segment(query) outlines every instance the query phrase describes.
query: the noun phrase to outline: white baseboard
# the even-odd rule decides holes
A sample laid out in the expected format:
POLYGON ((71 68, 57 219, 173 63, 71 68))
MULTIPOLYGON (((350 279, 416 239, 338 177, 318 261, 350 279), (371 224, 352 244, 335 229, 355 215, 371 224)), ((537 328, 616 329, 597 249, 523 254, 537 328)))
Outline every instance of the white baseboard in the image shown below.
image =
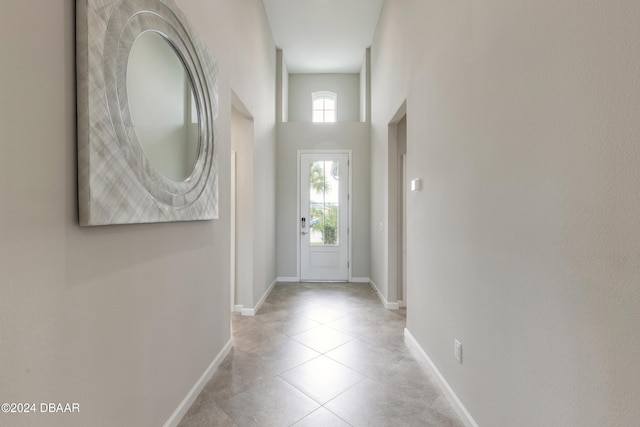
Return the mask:
POLYGON ((409 348, 414 349, 427 369, 432 375, 436 381, 439 387, 456 412, 462 420, 466 427, 479 427, 471 415, 455 393, 444 377, 437 368, 431 359, 413 336, 408 329, 405 328, 404 332, 405 342, 409 348))
POLYGON ((244 307, 243 305, 235 305, 234 308, 233 312, 236 313, 241 313, 244 307))
POLYGON ((393 303, 388 302, 381 292, 377 286, 373 281, 369 279, 369 282, 376 292, 379 298, 383 304, 386 309, 393 310, 399 310, 399 305, 397 302, 393 303))
POLYGON ((255 307, 253 315, 258 312, 259 309, 273 289, 277 283, 277 279, 276 278, 271 284, 264 294, 258 302, 255 307))
MULTIPOLYGON (((295 283, 300 282, 300 278, 298 277, 279 277, 275 280, 278 282, 287 283, 295 283)), ((370 281, 369 277, 353 277, 349 279, 349 282, 354 283, 370 283, 370 281)))
POLYGON ((243 316, 254 316, 256 312, 257 311, 253 308, 246 308, 248 309, 243 308, 240 310, 240 314, 243 316))
POLYGON ((240 312, 242 316, 254 316, 258 311, 278 281, 278 279, 275 279, 264 294, 258 302, 254 308, 245 308, 241 305, 235 307, 236 312, 240 312))
POLYGON ((198 396, 215 372, 224 359, 229 353, 233 346, 233 341, 231 338, 214 359, 185 397, 163 426, 166 427, 176 427, 198 396))

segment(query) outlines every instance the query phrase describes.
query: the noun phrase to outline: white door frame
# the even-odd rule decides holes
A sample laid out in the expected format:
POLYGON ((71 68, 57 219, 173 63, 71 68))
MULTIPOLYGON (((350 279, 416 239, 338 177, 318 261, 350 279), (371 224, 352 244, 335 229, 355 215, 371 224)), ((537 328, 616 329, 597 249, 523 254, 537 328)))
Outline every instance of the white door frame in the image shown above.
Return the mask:
MULTIPOLYGON (((387 303, 387 308, 398 309, 400 300, 403 296, 398 294, 400 287, 398 283, 399 275, 399 247, 401 230, 399 229, 398 224, 399 207, 401 200, 398 190, 398 183, 400 179, 398 172, 400 167, 399 156, 398 136, 399 123, 407 116, 406 105, 406 101, 404 101, 391 120, 388 125, 388 154, 387 158, 388 162, 387 178, 388 182, 387 195, 387 216, 388 224, 386 237, 387 241, 386 267, 387 285, 386 295, 383 295, 387 303)), ((407 304, 406 299, 402 303, 407 304)))
POLYGON ((398 268, 401 273, 402 280, 399 284, 403 292, 398 297, 400 307, 406 307, 407 303, 407 266, 406 262, 407 218, 407 172, 406 168, 407 162, 407 154, 403 153, 401 156, 400 165, 401 171, 400 175, 401 183, 400 187, 402 191, 400 205, 399 219, 402 225, 399 231, 400 232, 399 241, 400 239, 399 252, 399 264, 398 268))
POLYGON ((230 308, 231 312, 235 312, 236 275, 236 162, 237 152, 232 150, 230 158, 230 308))
POLYGON ((297 187, 296 220, 294 224, 296 236, 296 267, 297 271, 296 276, 296 280, 301 281, 301 233, 300 235, 301 202, 300 198, 301 190, 300 174, 301 158, 301 154, 347 154, 349 163, 348 172, 349 183, 348 184, 348 234, 348 280, 352 281, 352 234, 351 230, 352 218, 352 171, 353 167, 352 150, 348 149, 335 149, 331 150, 297 150, 297 187))

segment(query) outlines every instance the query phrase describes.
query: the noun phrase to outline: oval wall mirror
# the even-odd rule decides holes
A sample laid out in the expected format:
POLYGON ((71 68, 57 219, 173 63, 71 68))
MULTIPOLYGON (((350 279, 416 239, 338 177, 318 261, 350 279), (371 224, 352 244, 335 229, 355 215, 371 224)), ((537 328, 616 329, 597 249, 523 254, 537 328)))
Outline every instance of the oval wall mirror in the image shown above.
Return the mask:
POLYGON ((218 110, 217 67, 215 60, 174 0, 78 0, 76 4, 77 29, 78 123, 78 181, 79 221, 81 225, 94 225, 199 220, 218 218, 218 183, 216 159, 216 123, 218 110))
POLYGON ((168 40, 156 31, 145 31, 137 37, 131 48, 128 59, 126 81, 128 99, 132 122, 140 145, 153 166, 164 176, 174 181, 183 181, 189 177, 195 168, 200 146, 199 119, 190 75, 186 71, 182 60, 168 40))

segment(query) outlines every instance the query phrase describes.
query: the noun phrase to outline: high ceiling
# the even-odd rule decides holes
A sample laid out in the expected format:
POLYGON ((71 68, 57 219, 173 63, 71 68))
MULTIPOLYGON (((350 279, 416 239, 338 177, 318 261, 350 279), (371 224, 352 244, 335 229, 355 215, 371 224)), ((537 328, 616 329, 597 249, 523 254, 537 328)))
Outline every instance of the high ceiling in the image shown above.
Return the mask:
POLYGON ((370 47, 381 8, 384 0, 263 0, 276 46, 282 50, 290 73, 356 73, 360 71, 366 47, 370 47))

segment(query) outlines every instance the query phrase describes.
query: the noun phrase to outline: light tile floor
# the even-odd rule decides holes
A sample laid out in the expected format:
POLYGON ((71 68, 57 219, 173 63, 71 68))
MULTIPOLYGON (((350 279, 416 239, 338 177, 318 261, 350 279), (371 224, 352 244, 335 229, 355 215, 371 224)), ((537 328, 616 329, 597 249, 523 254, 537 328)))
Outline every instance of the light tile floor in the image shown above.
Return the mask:
POLYGON ((223 426, 416 426, 463 427, 463 424, 441 392, 404 344, 405 312, 385 310, 373 289, 367 284, 343 283, 280 283, 275 286, 255 317, 232 316, 234 347, 210 380, 180 423, 178 427, 223 426))

